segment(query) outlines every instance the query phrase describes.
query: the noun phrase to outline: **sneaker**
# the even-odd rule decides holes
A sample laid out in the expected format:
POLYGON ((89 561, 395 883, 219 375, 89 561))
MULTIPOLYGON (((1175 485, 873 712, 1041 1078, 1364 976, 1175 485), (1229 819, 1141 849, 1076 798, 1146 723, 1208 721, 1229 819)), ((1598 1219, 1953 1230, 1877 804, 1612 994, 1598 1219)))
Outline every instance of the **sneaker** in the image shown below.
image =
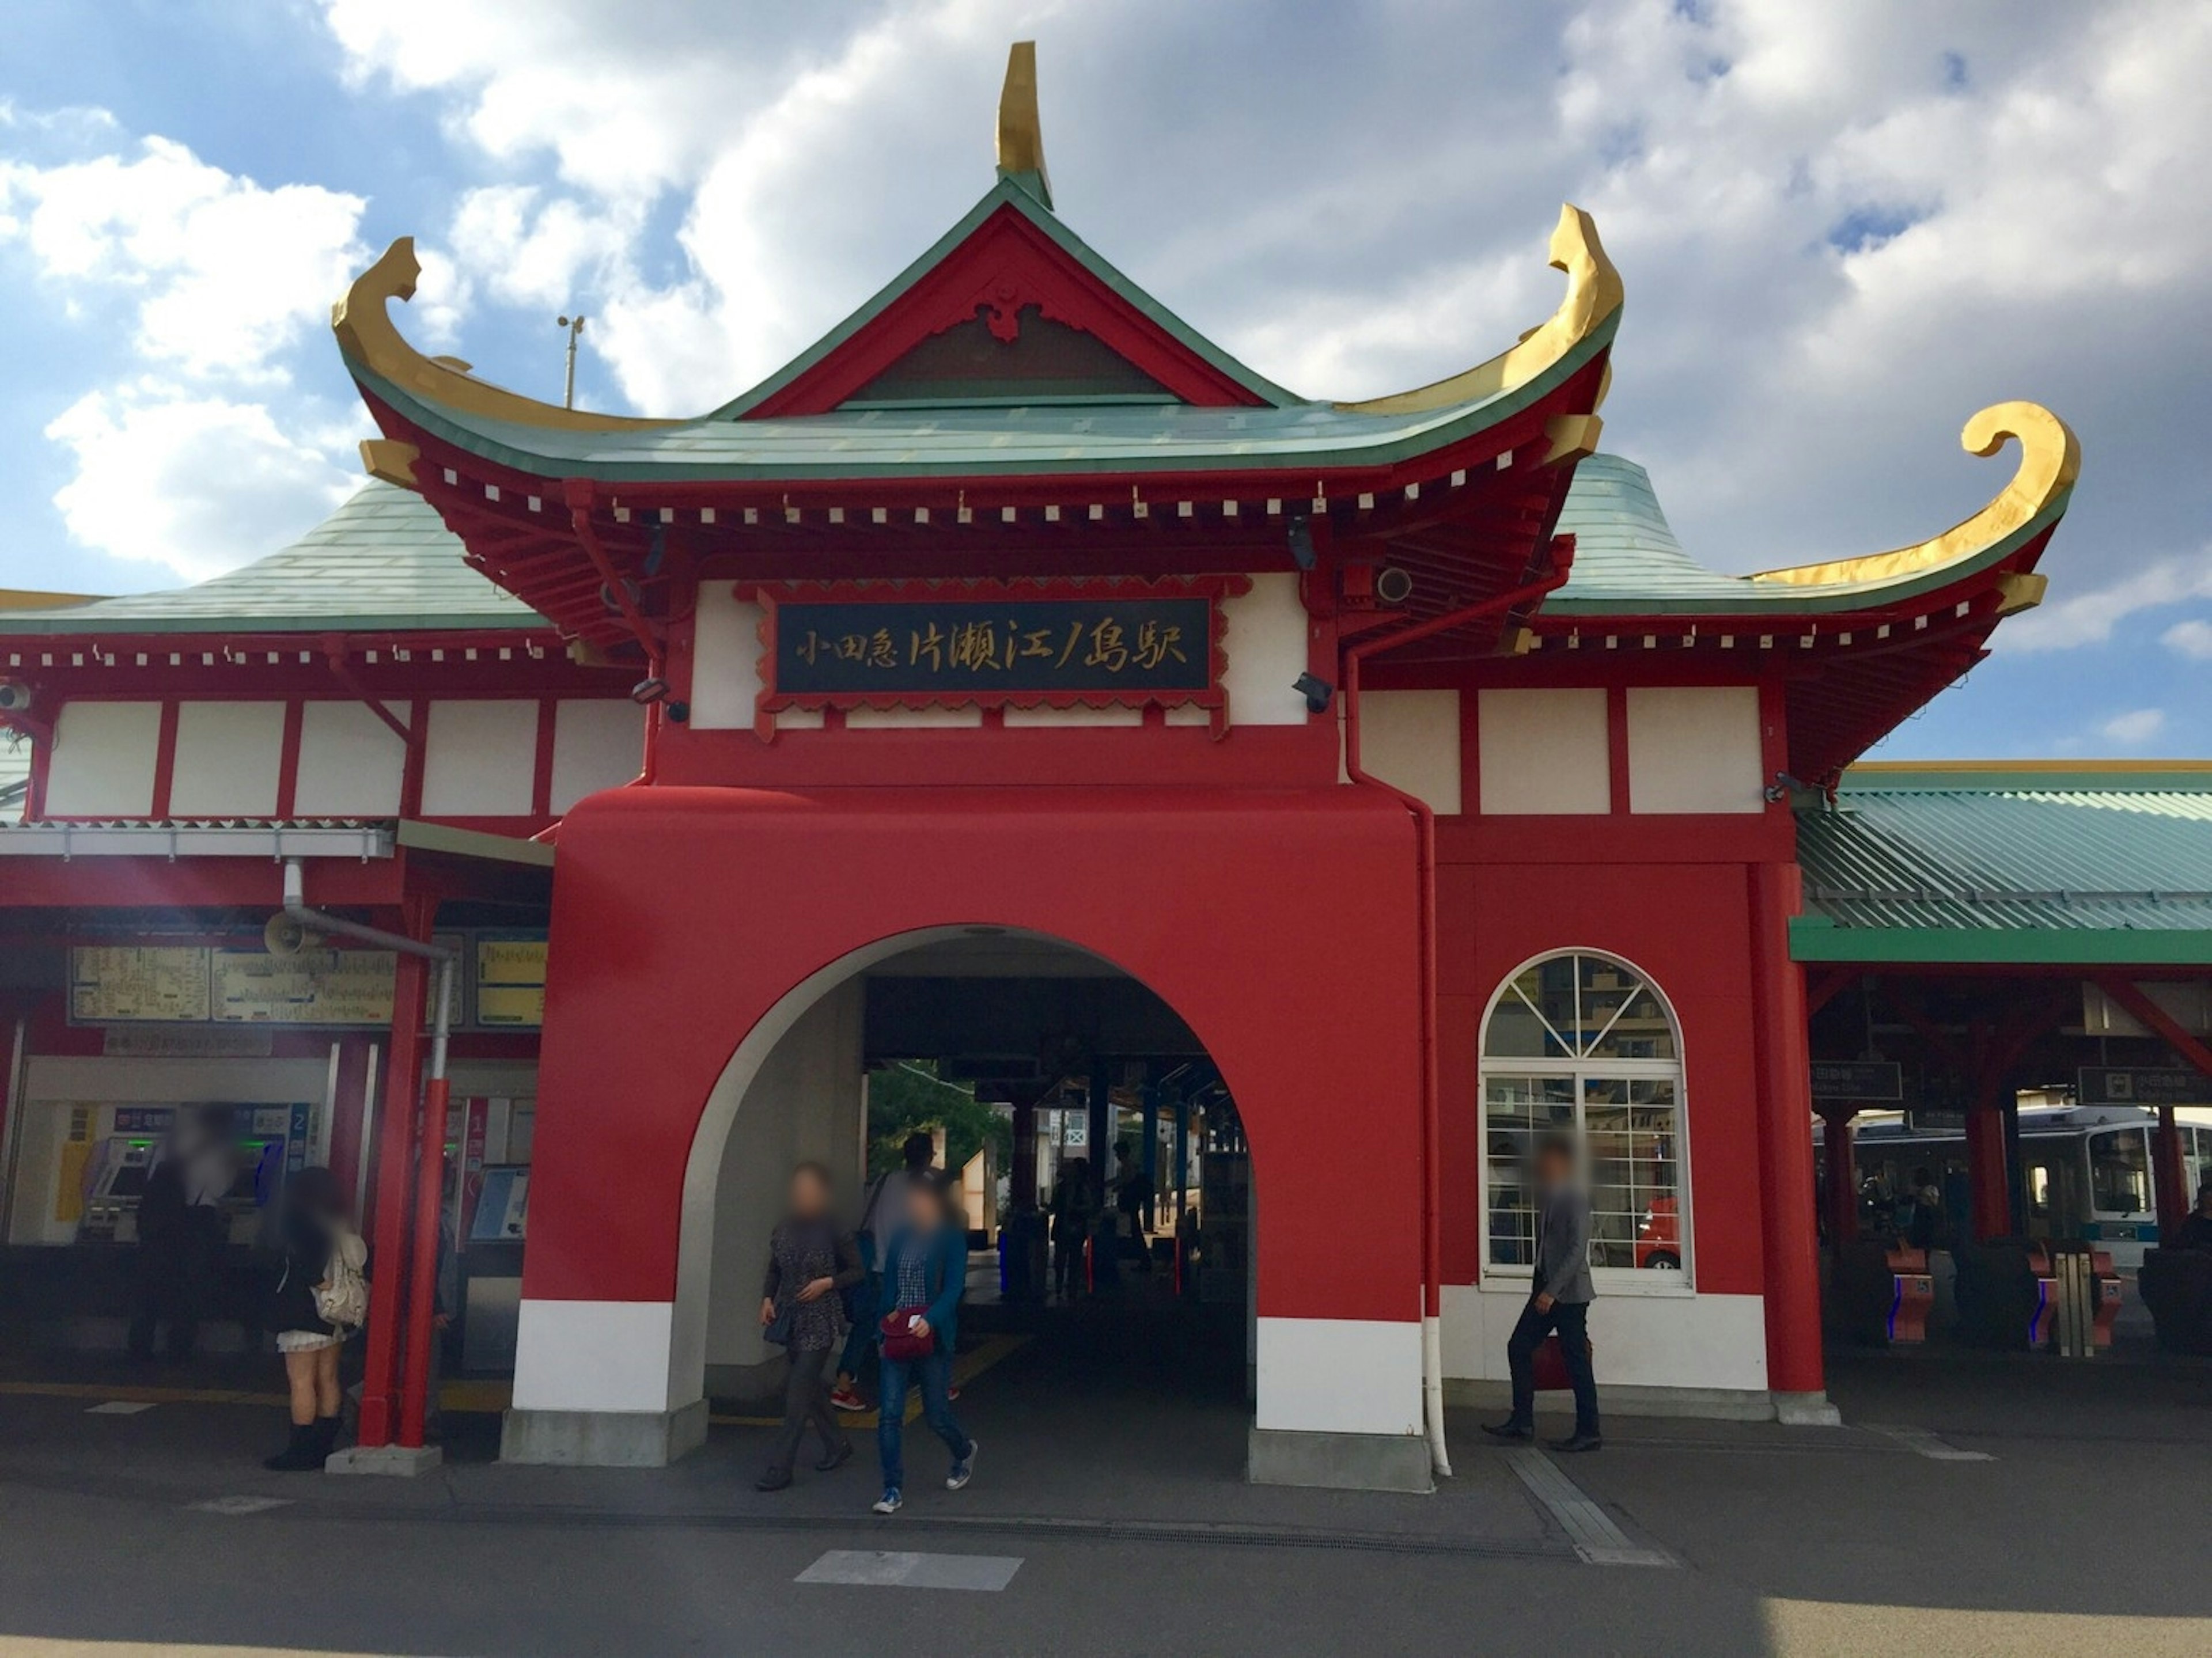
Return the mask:
POLYGON ((896 1487, 887 1487, 882 1496, 872 1506, 872 1512, 880 1515, 890 1515, 899 1511, 902 1505, 902 1499, 900 1489, 896 1487))
POLYGON ((850 1384, 837 1386, 830 1395, 832 1407, 842 1412, 857 1413, 865 1412, 867 1408, 866 1401, 850 1384))
POLYGON ((948 1403, 957 1402, 960 1397, 961 1390, 957 1383, 950 1383, 947 1388, 946 1399, 948 1403))
POLYGON ((957 1491, 963 1488, 971 1480, 978 1445, 971 1436, 965 1455, 953 1464, 945 1483, 947 1491, 957 1491))

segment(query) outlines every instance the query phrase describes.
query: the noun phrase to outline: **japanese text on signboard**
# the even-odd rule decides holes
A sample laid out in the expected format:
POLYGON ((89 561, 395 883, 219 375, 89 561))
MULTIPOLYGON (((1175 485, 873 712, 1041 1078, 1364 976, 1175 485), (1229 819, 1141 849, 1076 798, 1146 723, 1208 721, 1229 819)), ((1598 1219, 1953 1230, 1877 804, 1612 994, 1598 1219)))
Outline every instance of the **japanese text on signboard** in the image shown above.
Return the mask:
POLYGON ((779 695, 1013 693, 1204 692, 1212 686, 1211 601, 1206 596, 1000 601, 787 602, 777 607, 775 690, 779 695))

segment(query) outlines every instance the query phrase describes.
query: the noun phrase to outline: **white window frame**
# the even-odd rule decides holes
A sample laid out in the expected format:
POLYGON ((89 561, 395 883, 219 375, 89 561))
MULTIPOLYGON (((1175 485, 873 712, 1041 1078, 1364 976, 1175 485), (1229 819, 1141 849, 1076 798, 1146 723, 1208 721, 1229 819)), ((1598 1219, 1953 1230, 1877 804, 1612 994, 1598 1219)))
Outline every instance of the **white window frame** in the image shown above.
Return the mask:
MULTIPOLYGON (((1479 1287, 1526 1296, 1534 1266, 1492 1263, 1488 1087, 1492 1078, 1572 1078, 1578 1148, 1584 1134, 1584 1077, 1673 1082, 1674 1097, 1680 1272, 1635 1267, 1591 1266, 1592 1279, 1601 1294, 1682 1297, 1695 1294, 1695 1209, 1692 1187, 1686 1052, 1680 1017, 1657 979, 1631 958, 1612 949, 1578 944, 1541 951, 1508 970, 1486 1002, 1477 1031, 1476 1145, 1479 1228, 1479 1287), (1613 963, 1635 977, 1659 1004, 1674 1035, 1675 1057, 1669 1060, 1490 1057, 1486 1040, 1493 1017, 1522 975, 1547 963, 1571 957, 1594 957, 1613 963)), ((1592 1044, 1611 1031, 1610 1021, 1592 1044)))

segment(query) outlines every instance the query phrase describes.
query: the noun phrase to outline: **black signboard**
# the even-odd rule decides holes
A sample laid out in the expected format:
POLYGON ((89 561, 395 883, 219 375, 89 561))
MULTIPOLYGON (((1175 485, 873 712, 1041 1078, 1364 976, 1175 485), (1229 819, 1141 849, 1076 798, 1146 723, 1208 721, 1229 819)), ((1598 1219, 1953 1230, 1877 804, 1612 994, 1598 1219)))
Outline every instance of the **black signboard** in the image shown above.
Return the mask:
POLYGON ((2083 1067, 2077 1073, 2077 1102, 2082 1105, 2136 1105, 2198 1104, 2212 1102, 2212 1080, 2190 1069, 2083 1067))
POLYGON ((773 699, 917 695, 957 700, 981 694, 1203 694, 1212 686, 1212 598, 1197 596, 984 599, 932 598, 827 602, 782 601, 775 607, 773 699))
POLYGON ((1814 1061, 1811 1066, 1812 1096, 1815 1101, 1897 1101, 1902 1098, 1901 1066, 1893 1061, 1814 1061))

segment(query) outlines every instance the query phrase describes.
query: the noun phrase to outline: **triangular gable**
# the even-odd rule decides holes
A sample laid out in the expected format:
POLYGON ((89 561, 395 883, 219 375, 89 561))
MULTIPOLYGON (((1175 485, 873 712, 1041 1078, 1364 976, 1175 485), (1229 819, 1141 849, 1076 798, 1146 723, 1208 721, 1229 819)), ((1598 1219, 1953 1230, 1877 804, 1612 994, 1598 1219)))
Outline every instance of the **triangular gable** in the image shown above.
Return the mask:
POLYGON ((1205 407, 1279 405, 1297 402, 1190 330, 1084 245, 1016 182, 1001 182, 947 237, 805 355, 718 413, 726 419, 820 415, 842 407, 1045 401, 1176 401, 1205 407))

